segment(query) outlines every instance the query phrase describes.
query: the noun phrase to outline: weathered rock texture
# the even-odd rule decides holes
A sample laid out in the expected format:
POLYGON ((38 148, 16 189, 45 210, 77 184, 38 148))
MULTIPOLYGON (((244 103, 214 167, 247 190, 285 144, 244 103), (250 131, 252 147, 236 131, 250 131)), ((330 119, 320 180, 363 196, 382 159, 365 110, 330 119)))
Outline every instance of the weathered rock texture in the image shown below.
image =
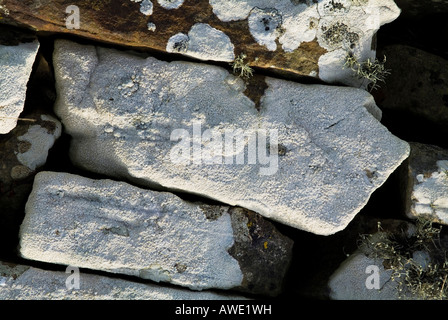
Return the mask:
POLYGON ((86 0, 76 1, 77 10, 68 6, 72 4, 61 0, 56 1, 42 0, 37 3, 18 0, 1 0, 0 8, 3 18, 0 22, 23 25, 36 30, 74 34, 96 40, 139 48, 152 49, 162 52, 177 53, 203 60, 231 61, 243 51, 247 56, 249 63, 253 66, 304 76, 309 76, 332 82, 340 82, 358 86, 363 84, 349 69, 342 71, 345 57, 350 50, 361 60, 374 57, 374 35, 381 26, 396 19, 401 11, 392 0, 348 0, 298 1, 292 0, 270 1, 265 0, 227 1, 220 0, 176 1, 174 6, 171 1, 139 1, 129 0, 113 1, 109 0, 97 1, 86 0), (79 20, 75 17, 79 9, 79 20))
POLYGON ((280 234, 272 225, 246 210, 221 206, 187 202, 170 193, 145 190, 124 183, 107 180, 93 180, 66 173, 41 172, 36 176, 34 186, 26 207, 26 215, 20 230, 20 253, 24 258, 53 263, 126 274, 156 281, 167 282, 197 290, 210 288, 233 289, 260 294, 275 295, 280 292, 284 275, 288 267, 291 254, 292 241, 280 234))
MULTIPOLYGON (((0 134, 5 134, 11 131, 17 124, 18 119, 24 108, 25 100, 27 89, 27 85, 39 47, 39 43, 36 39, 30 42, 9 44, 3 36, 0 36, 0 126, 0 134)), ((5 32, 5 28, 0 28, 0 32, 5 32)))
POLYGON ((84 273, 81 268, 79 275, 79 288, 73 287, 75 281, 70 279, 72 272, 68 272, 44 270, 37 268, 0 262, 0 300, 230 300, 234 299, 245 300, 246 298, 242 296, 222 294, 204 291, 200 292, 183 289, 151 284, 140 283, 114 278, 84 273))
POLYGON ((55 107, 73 141, 71 152, 72 161, 78 166, 91 171, 133 181, 141 185, 193 193, 236 206, 241 206, 288 225, 318 234, 328 235, 343 229, 367 202, 370 196, 408 155, 409 145, 391 134, 378 120, 382 115, 370 95, 361 89, 307 85, 267 78, 257 88, 267 87, 264 93, 258 93, 258 105, 247 97, 255 95, 252 87, 246 87, 245 83, 222 68, 186 62, 162 62, 151 57, 143 58, 114 50, 82 45, 66 41, 57 41, 55 45, 54 62, 58 96, 55 107), (237 137, 236 148, 229 138, 232 134, 237 137))
POLYGON ((398 297, 397 283, 392 282, 390 278, 392 271, 385 269, 380 259, 371 259, 361 252, 356 252, 343 262, 339 268, 331 277, 329 281, 330 297, 333 300, 398 300, 399 296, 398 297), (370 265, 378 268, 379 282, 380 285, 379 289, 373 288, 368 288, 365 284, 370 282, 368 277, 372 275, 375 269, 368 269, 370 265))
POLYGON ((410 218, 416 218, 420 216, 425 216, 438 223, 448 224, 448 151, 437 146, 411 142, 411 150, 409 158, 404 164, 402 172, 404 200, 406 213, 410 218))

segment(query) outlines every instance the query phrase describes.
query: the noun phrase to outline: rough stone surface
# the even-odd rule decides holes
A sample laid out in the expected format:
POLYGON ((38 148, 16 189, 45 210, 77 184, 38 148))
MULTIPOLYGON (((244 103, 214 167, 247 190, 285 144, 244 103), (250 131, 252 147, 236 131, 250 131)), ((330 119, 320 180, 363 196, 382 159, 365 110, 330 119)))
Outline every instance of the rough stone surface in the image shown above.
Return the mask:
POLYGON ((0 86, 1 90, 0 95, 0 134, 5 134, 11 131, 17 124, 18 119, 24 108, 27 86, 32 69, 39 47, 39 42, 37 40, 27 43, 23 43, 16 45, 4 45, 0 43, 0 86))
MULTIPOLYGON (((417 132, 423 124, 428 123, 427 127, 433 131, 437 130, 441 135, 446 136, 448 131, 448 61, 438 56, 413 47, 402 45, 394 45, 383 48, 382 52, 387 58, 387 63, 386 67, 391 70, 391 74, 387 77, 386 82, 382 87, 382 98, 379 104, 382 110, 397 113, 401 119, 407 115, 415 117, 415 119, 412 131, 417 132)), ((425 135, 423 131, 420 135, 425 135)))
POLYGON ((416 218, 420 216, 424 216, 429 218, 438 223, 448 224, 448 151, 437 146, 411 142, 411 150, 409 158, 404 164, 402 172, 404 200, 407 215, 411 218, 416 218))
POLYGON ((26 206, 26 215, 20 230, 20 254, 25 258, 29 259, 130 275, 159 282, 167 282, 197 290, 212 288, 233 289, 261 294, 274 295, 279 293, 291 253, 292 241, 278 233, 272 225, 257 218, 241 209, 187 202, 170 193, 145 190, 124 183, 107 180, 93 180, 66 173, 41 172, 36 176, 32 192, 26 206))
POLYGON ((214 60, 232 62, 235 58, 234 51, 234 47, 229 37, 221 31, 211 27, 210 25, 202 23, 197 23, 192 27, 188 33, 188 35, 181 33, 174 35, 168 40, 166 51, 173 53, 180 53, 202 60, 214 60))
POLYGON ((268 89, 259 94, 259 107, 245 95, 247 89, 244 82, 221 68, 186 62, 162 62, 150 57, 142 58, 114 50, 82 45, 66 41, 57 41, 55 45, 54 62, 59 97, 55 107, 73 141, 70 153, 73 162, 84 169, 122 179, 128 179, 141 185, 193 193, 232 205, 246 208, 283 223, 314 233, 326 235, 342 230, 367 202, 370 196, 408 155, 409 145, 391 134, 378 121, 381 115, 371 96, 363 90, 350 88, 305 85, 269 78, 262 81, 268 89), (238 147, 222 147, 227 131, 249 135, 238 147), (258 151, 254 149, 255 135, 258 139, 258 151))
POLYGON ((381 260, 369 258, 361 252, 356 252, 350 256, 347 260, 343 262, 339 268, 331 277, 329 281, 330 297, 333 300, 398 300, 397 287, 396 283, 390 281, 391 271, 384 268, 381 260), (380 288, 368 289, 366 285, 367 278, 371 275, 372 271, 366 273, 368 266, 374 266, 378 267, 380 284, 380 288))
POLYGON ((80 14, 79 29, 74 24, 74 11, 68 8, 66 1, 42 0, 37 3, 18 0, 1 0, 0 5, 0 12, 3 16, 0 22, 12 24, 24 25, 35 30, 74 34, 92 39, 110 43, 165 52, 172 52, 172 46, 168 45, 173 36, 183 34, 183 46, 173 51, 203 60, 226 61, 242 52, 246 54, 250 65, 289 74, 316 78, 330 82, 339 82, 356 86, 365 86, 365 81, 360 80, 348 69, 343 70, 344 59, 349 51, 353 52, 361 61, 375 56, 375 45, 374 36, 381 26, 394 20, 399 16, 400 10, 392 0, 358 0, 354 1, 342 0, 303 1, 287 0, 272 1, 262 0, 229 1, 215 0, 201 0, 192 2, 150 1, 116 1, 108 0, 98 1, 84 0, 75 2, 80 14), (186 35, 198 26, 208 25, 214 32, 206 34, 220 35, 212 38, 201 33, 197 41, 190 39, 194 50, 188 50, 186 35), (234 52, 228 52, 232 47, 234 52))
POLYGON ((246 297, 235 295, 227 295, 223 293, 217 293, 204 291, 200 292, 177 288, 166 287, 149 283, 141 283, 120 279, 85 273, 81 269, 79 275, 79 288, 72 288, 67 286, 67 281, 72 285, 70 278, 72 272, 52 271, 21 265, 0 262, 0 300, 231 300, 236 299, 245 301, 246 297))
POLYGON ((17 175, 17 171, 12 170, 11 177, 16 180, 22 178, 22 171, 33 172, 38 168, 45 164, 48 154, 48 152, 54 144, 57 139, 61 136, 62 127, 60 122, 52 116, 46 115, 41 115, 38 123, 36 124, 30 125, 26 133, 17 137, 18 143, 18 150, 16 154, 17 159, 20 163, 23 169, 19 170, 20 174, 17 175))

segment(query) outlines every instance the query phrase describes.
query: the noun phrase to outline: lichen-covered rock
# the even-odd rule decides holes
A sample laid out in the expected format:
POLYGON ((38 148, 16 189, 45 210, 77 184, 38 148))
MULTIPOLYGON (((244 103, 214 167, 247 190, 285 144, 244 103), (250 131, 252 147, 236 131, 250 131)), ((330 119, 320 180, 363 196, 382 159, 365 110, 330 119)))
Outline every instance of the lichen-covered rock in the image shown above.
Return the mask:
POLYGON ((34 186, 26 207, 26 215, 20 230, 20 253, 24 258, 53 263, 125 274, 156 281, 167 282, 197 290, 212 288, 231 289, 266 295, 276 295, 282 290, 282 282, 290 260, 292 241, 282 235, 269 223, 264 221, 255 214, 236 208, 187 202, 170 193, 145 190, 124 183, 107 180, 93 180, 66 173, 40 172, 35 178, 34 186))
MULTIPOLYGON (((39 47, 39 43, 36 39, 30 42, 21 43, 12 45, 5 43, 4 35, 0 39, 0 129, 0 134, 4 134, 9 133, 12 129, 16 127, 18 119, 24 108, 27 86, 32 69, 39 47)), ((0 29, 0 33, 7 32, 4 27, 0 29)))
POLYGON ((144 58, 105 48, 81 45, 66 41, 57 41, 55 45, 54 62, 58 95, 55 109, 73 140, 70 153, 73 162, 84 169, 122 179, 128 179, 140 185, 192 193, 252 210, 268 218, 314 233, 326 235, 342 230, 364 206, 370 196, 408 155, 409 149, 407 143, 393 136, 378 120, 382 115, 370 94, 360 89, 302 84, 264 77, 256 87, 246 86, 243 81, 219 67, 187 62, 163 62, 151 57, 144 58), (258 96, 258 105, 248 97, 258 96), (266 87, 265 92, 255 92, 266 87))
POLYGON ((247 299, 243 296, 233 295, 203 291, 203 292, 194 291, 178 288, 169 287, 148 283, 141 283, 87 273, 83 273, 83 269, 79 270, 79 279, 76 279, 76 287, 74 287, 75 281, 72 277, 71 268, 67 272, 46 270, 22 265, 0 262, 0 300, 232 300, 234 299, 243 300, 247 299))
POLYGON ((343 67, 347 55, 350 51, 361 61, 375 56, 375 34, 381 26, 396 19, 401 11, 392 0, 327 0, 317 1, 277 0, 200 0, 192 2, 177 1, 131 0, 114 1, 110 0, 99 1, 85 0, 76 2, 77 12, 72 11, 64 0, 40 0, 39 5, 18 0, 2 0, 0 10, 4 14, 1 22, 24 25, 35 30, 75 34, 100 41, 140 48, 153 49, 163 52, 172 52, 194 57, 201 60, 228 61, 242 52, 246 54, 250 65, 293 75, 314 77, 328 82, 338 82, 356 86, 366 86, 366 79, 360 79, 349 69, 343 67))
POLYGON ((407 216, 411 218, 415 218, 423 216, 428 217, 437 223, 448 224, 448 150, 432 145, 410 142, 411 150, 409 158, 404 164, 402 172, 404 201, 407 216))
MULTIPOLYGON (((24 169, 18 171, 26 171, 33 172, 38 168, 45 164, 49 151, 61 134, 62 127, 60 122, 52 116, 46 115, 41 115, 39 123, 30 125, 26 133, 17 137, 19 149, 16 155, 17 159, 24 168, 24 169)), ((16 180, 23 178, 22 175, 18 175, 11 171, 11 177, 16 180)))
POLYGON ((229 37, 221 31, 211 27, 210 25, 202 23, 197 23, 192 27, 188 33, 188 35, 181 33, 174 35, 168 40, 166 51, 172 53, 179 53, 203 60, 214 60, 232 62, 235 58, 234 51, 234 47, 229 37))

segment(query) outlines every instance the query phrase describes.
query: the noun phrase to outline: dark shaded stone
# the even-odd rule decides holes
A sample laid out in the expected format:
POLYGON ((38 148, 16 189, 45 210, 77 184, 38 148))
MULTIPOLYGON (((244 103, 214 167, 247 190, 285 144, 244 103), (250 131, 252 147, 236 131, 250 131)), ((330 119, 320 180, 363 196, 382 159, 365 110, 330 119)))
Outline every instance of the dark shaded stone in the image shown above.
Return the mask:
POLYGON ((231 217, 235 238, 235 243, 229 252, 239 263, 244 276, 241 290, 257 294, 267 294, 273 296, 280 294, 283 288, 285 275, 290 265, 292 254, 293 241, 279 232, 273 224, 252 211, 236 207, 234 207, 229 210, 231 217))
POLYGON ((377 104, 383 111, 384 119, 391 131, 406 140, 424 142, 433 141, 437 144, 443 144, 448 131, 448 112, 446 96, 448 92, 448 61, 438 56, 413 47, 402 45, 392 45, 384 48, 382 52, 387 58, 386 68, 391 70, 377 97, 377 104), (389 117, 394 118, 387 124, 389 117))

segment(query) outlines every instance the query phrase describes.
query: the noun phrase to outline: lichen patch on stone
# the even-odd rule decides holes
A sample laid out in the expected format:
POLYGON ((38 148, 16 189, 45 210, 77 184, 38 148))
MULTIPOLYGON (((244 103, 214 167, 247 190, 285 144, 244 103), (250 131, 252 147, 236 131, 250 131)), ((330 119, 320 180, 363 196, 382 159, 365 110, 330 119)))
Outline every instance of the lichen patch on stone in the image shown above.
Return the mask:
POLYGON ((214 28, 207 24, 203 23, 196 23, 190 30, 187 35, 179 33, 171 37, 168 41, 166 48, 166 52, 177 53, 181 53, 202 60, 213 60, 229 62, 235 60, 234 47, 229 37, 223 32, 214 28))
POLYGON ((347 72, 341 72, 345 59, 338 59, 351 51, 361 62, 375 55, 375 51, 371 49, 373 38, 380 26, 393 20, 398 17, 400 10, 392 0, 365 0, 361 1, 341 0, 324 0, 320 1, 296 0, 281 0, 273 2, 266 0, 247 0, 243 1, 235 0, 209 0, 215 14, 220 20, 226 22, 233 21, 248 20, 249 30, 255 41, 259 44, 264 46, 270 51, 275 51, 277 47, 277 40, 281 45, 283 50, 289 53, 294 51, 300 47, 302 43, 317 40, 320 46, 329 51, 319 62, 319 77, 323 80, 330 83, 339 82, 354 86, 362 87, 366 82, 347 72))
POLYGON ((144 0, 141 2, 140 11, 140 12, 147 16, 152 15, 153 11, 153 5, 151 1, 149 0, 144 0))
POLYGON ((251 12, 248 19, 248 23, 250 32, 258 44, 266 46, 269 51, 274 51, 277 49, 276 40, 281 34, 282 18, 278 11, 278 10, 270 8, 262 9, 255 7, 251 12))
POLYGON ((155 31, 156 29, 156 25, 154 23, 150 22, 147 24, 147 26, 149 31, 155 31))
POLYGON ((157 0, 158 3, 164 8, 169 10, 172 9, 176 9, 180 7, 183 4, 184 0, 157 0))

